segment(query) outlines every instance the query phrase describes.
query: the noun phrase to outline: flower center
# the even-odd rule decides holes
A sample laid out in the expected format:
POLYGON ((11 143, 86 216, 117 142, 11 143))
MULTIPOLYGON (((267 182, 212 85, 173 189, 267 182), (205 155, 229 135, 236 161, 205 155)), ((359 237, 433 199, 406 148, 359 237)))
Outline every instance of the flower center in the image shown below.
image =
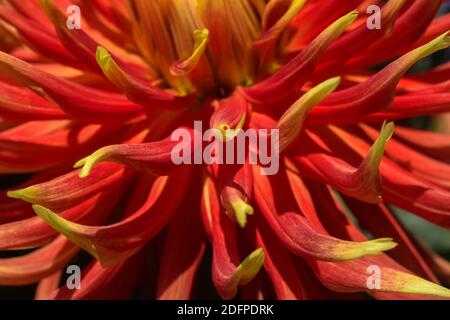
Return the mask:
MULTIPOLYGON (((262 61, 260 51, 267 48, 255 47, 255 43, 273 24, 275 13, 285 8, 279 7, 268 10, 265 0, 151 0, 130 0, 130 9, 134 17, 132 31, 140 52, 165 87, 175 89, 181 94, 188 94, 194 92, 202 96, 226 96, 237 86, 243 86, 251 84, 255 78, 268 73, 272 67, 272 62, 262 61)), ((303 1, 293 1, 298 10, 303 1)))

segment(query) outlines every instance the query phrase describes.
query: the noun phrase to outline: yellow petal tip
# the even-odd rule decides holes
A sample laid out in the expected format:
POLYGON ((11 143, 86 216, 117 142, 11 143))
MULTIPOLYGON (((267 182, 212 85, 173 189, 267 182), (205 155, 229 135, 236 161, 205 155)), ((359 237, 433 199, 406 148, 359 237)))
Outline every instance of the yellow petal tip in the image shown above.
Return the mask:
POLYGON ((23 200, 29 202, 28 200, 31 198, 32 189, 31 188, 27 188, 18 190, 9 191, 7 192, 7 196, 10 198, 23 200))
POLYGON ((367 256, 373 256, 392 249, 399 245, 390 238, 381 238, 379 239, 371 240, 363 242, 349 242, 341 243, 336 246, 334 250, 334 254, 336 261, 348 261, 353 260, 367 256))
POLYGON ((241 200, 232 205, 235 216, 237 221, 241 228, 245 228, 245 227, 247 223, 247 216, 249 215, 253 215, 254 211, 253 207, 248 204, 245 201, 241 200))
POLYGON ((236 272, 236 276, 239 277, 239 285, 245 285, 249 283, 257 274, 263 265, 265 258, 265 254, 263 248, 259 248, 254 251, 244 260, 242 262, 238 267, 236 272))
POLYGON ((89 156, 82 159, 75 163, 74 168, 77 169, 81 168, 79 175, 80 178, 85 178, 89 176, 95 164, 103 160, 106 154, 107 154, 106 149, 103 148, 98 150, 89 156))
POLYGON ((194 30, 194 42, 195 40, 193 51, 190 57, 185 60, 181 60, 175 63, 171 66, 169 71, 171 75, 178 77, 186 76, 194 70, 197 66, 206 48, 206 45, 208 41, 209 34, 209 30, 205 28, 201 29, 194 30))
POLYGON ((104 48, 99 46, 98 48, 97 46, 96 57, 97 62, 99 65, 103 70, 103 71, 107 71, 112 60, 111 56, 108 51, 104 48))

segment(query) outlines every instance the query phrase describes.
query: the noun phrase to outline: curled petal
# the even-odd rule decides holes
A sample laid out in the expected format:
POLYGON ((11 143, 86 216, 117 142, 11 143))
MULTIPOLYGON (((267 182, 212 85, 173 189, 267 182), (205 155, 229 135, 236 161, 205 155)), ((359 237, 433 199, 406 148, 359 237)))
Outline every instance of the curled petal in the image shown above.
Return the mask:
POLYGON ((309 46, 304 49, 293 59, 273 75, 254 86, 245 90, 246 95, 251 101, 265 104, 281 100, 290 95, 296 95, 311 74, 318 60, 325 50, 357 17, 357 11, 353 11, 339 19, 319 35, 309 46))
POLYGON ((364 259, 347 262, 337 263, 331 263, 319 261, 310 262, 315 266, 316 272, 324 284, 331 289, 340 292, 357 292, 361 291, 372 292, 378 291, 387 292, 437 296, 450 298, 450 290, 414 275, 391 268, 380 265, 373 261, 364 259), (381 289, 373 285, 371 290, 368 285, 368 270, 372 270, 371 265, 379 268, 380 281, 381 289))
POLYGON ((72 222, 44 207, 35 204, 33 208, 38 215, 53 228, 84 249, 101 262, 104 267, 112 266, 134 254, 161 230, 171 218, 184 196, 190 175, 188 171, 175 172, 171 177, 161 177, 156 179, 149 189, 145 203, 126 219, 112 225, 98 227, 83 225, 72 222), (177 188, 178 192, 173 193, 173 188, 177 188))
POLYGON ((329 151, 323 147, 323 142, 319 136, 308 133, 308 135, 314 142, 308 139, 302 140, 301 143, 304 144, 306 154, 295 157, 293 159, 303 173, 311 178, 320 180, 335 187, 340 191, 348 195, 369 203, 379 203, 381 200, 381 180, 379 168, 382 158, 384 150, 393 133, 394 127, 394 123, 389 123, 384 125, 378 138, 364 158, 358 168, 355 168, 351 165, 336 157, 329 155, 329 151))
POLYGON ((342 240, 317 232, 310 224, 306 218, 292 210, 301 211, 295 204, 295 200, 292 194, 285 191, 281 191, 276 187, 284 184, 288 185, 288 181, 282 179, 278 176, 271 181, 268 177, 257 175, 254 171, 255 187, 255 198, 265 218, 280 239, 289 250, 298 255, 326 261, 343 261, 357 259, 369 255, 376 255, 383 251, 393 249, 396 245, 391 239, 385 238, 364 242, 353 242, 342 240))
MULTIPOLYGON (((393 161, 385 158, 381 164, 380 170, 383 180, 383 198, 388 202, 406 210, 412 212, 421 216, 428 220, 445 227, 450 226, 449 202, 450 196, 450 192, 411 173, 392 162, 393 161)), ((354 151, 361 157, 368 146, 367 142, 354 134, 341 130, 334 130, 340 138, 340 143, 344 143, 346 148, 354 151)))
POLYGON ((311 113, 310 117, 311 121, 318 122, 334 123, 342 118, 348 117, 347 115, 357 116, 363 114, 368 114, 386 109, 390 107, 394 99, 396 86, 401 78, 407 71, 411 67, 418 61, 432 54, 437 51, 447 48, 450 44, 450 37, 448 31, 430 42, 408 53, 379 72, 364 82, 353 87, 336 92, 332 94, 323 102, 323 106, 314 109, 311 113))
POLYGON ((220 199, 226 213, 232 220, 237 221, 239 225, 243 228, 247 225, 247 216, 255 214, 254 213, 253 207, 249 204, 251 201, 253 180, 251 167, 248 163, 243 165, 220 165, 217 180, 218 186, 218 190, 220 194, 220 199))
POLYGON ((70 173, 54 179, 50 181, 35 185, 22 189, 8 192, 9 197, 23 200, 33 204, 38 204, 54 210, 59 210, 71 207, 89 198, 93 195, 100 192, 106 187, 119 183, 123 183, 131 176, 124 172, 124 168, 116 164, 100 164, 87 179, 79 179, 79 169, 70 173))
MULTIPOLYGON (((39 247, 47 243, 57 236, 57 233, 42 220, 38 217, 34 217, 5 224, 0 226, 0 249, 5 250, 19 250, 39 247)), ((112 193, 108 193, 96 195, 81 203, 60 213, 61 217, 75 222, 88 223, 94 224, 103 222, 106 217, 109 216, 114 205, 116 205, 118 198, 120 198, 117 188, 112 188, 111 191, 116 193, 113 202, 110 198, 107 202, 104 197, 111 197, 112 193)))
MULTIPOLYGON (((444 188, 450 188, 450 165, 442 161, 439 161, 429 157, 401 143, 395 139, 393 139, 386 148, 386 155, 401 166, 429 181, 435 183, 444 188)), ((366 125, 361 124, 360 127, 370 139, 374 139, 376 136, 376 130, 366 125)))
POLYGON ((31 214, 30 216, 30 208, 28 204, 22 201, 15 199, 8 198, 5 193, 2 192, 0 195, 0 225, 16 221, 25 219, 34 216, 31 214))
POLYGON ((142 110, 141 106, 131 103, 122 95, 108 92, 83 86, 40 70, 32 65, 22 61, 0 51, 0 69, 7 74, 12 76, 41 96, 55 104, 69 114, 77 118, 86 120, 89 123, 115 121, 119 121, 123 123, 125 119, 129 119, 138 116, 142 110))
MULTIPOLYGON (((324 285, 333 290, 340 292, 357 292, 364 291, 379 299, 427 299, 426 294, 432 294, 429 288, 434 288, 436 295, 445 296, 445 289, 436 284, 425 280, 413 274, 383 253, 379 255, 341 263, 333 263, 309 260, 309 262, 324 285), (394 279, 389 276, 391 272, 408 281, 407 279, 413 279, 419 283, 423 283, 425 287, 421 288, 419 284, 415 287, 402 287, 398 279, 394 279), (347 273, 337 278, 333 273, 348 268, 347 273), (381 282, 377 283, 373 281, 375 277, 370 276, 375 274, 380 277, 381 282), (349 283, 353 283, 353 287, 347 287, 349 283), (385 270, 387 274, 382 275, 385 270), (342 265, 344 269, 340 269, 342 265)), ((321 219, 333 232, 357 241, 366 240, 366 236, 356 227, 342 207, 342 202, 338 200, 335 193, 330 189, 319 183, 312 182, 308 182, 308 186, 315 201, 317 208, 321 213, 321 219)))
POLYGON ((263 32, 262 36, 258 40, 254 42, 253 46, 260 52, 260 57, 264 63, 268 63, 276 47, 276 43, 280 38, 283 32, 297 13, 298 13, 305 4, 306 0, 275 0, 268 3, 266 7, 262 18, 263 32), (287 8, 279 18, 275 21, 272 21, 286 8, 287 8))
POLYGON ((235 133, 241 129, 244 125, 247 119, 247 114, 249 114, 249 106, 247 101, 241 89, 237 89, 232 95, 232 96, 226 99, 220 101, 217 109, 211 117, 210 122, 210 127, 220 130, 224 137, 231 138, 235 134, 229 134, 230 131, 235 133))
POLYGON ((194 48, 192 55, 187 59, 175 62, 170 68, 170 71, 173 76, 186 76, 194 70, 199 62, 200 59, 206 48, 206 45, 208 41, 209 31, 206 29, 198 29, 194 31, 194 37, 195 41, 194 48))
POLYGON ((151 86, 151 85, 127 72, 117 64, 111 55, 103 47, 98 47, 96 53, 96 59, 104 74, 113 84, 122 89, 129 99, 133 101, 149 108, 164 109, 172 109, 170 110, 188 108, 194 101, 194 96, 182 97, 178 97, 161 89, 151 86))
MULTIPOLYGON (((82 168, 79 175, 82 178, 89 176, 94 166, 100 162, 116 162, 128 165, 138 170, 158 175, 166 175, 176 167, 172 160, 172 154, 175 148, 180 142, 172 141, 170 137, 165 140, 141 144, 121 144, 104 147, 98 150, 89 156, 79 161, 75 164, 75 168, 82 168)), ((185 144, 192 151, 193 138, 188 141, 181 142, 185 144)))
POLYGON ((231 299, 237 294, 238 286, 247 285, 256 275, 263 264, 265 255, 263 250, 259 248, 254 251, 241 262, 239 262, 239 257, 236 236, 236 225, 221 213, 218 204, 218 197, 216 189, 211 178, 207 177, 205 180, 202 197, 202 211, 203 219, 208 229, 213 248, 213 259, 212 274, 214 284, 218 292, 223 299, 231 299))

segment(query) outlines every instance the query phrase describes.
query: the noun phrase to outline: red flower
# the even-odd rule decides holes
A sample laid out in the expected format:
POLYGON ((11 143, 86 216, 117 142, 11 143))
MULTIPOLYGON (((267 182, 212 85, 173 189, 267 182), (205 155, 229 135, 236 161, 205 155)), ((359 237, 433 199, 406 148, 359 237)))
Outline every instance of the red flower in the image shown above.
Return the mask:
POLYGON ((36 249, 30 253, 0 261, 0 285, 23 285, 38 282, 37 299, 87 299, 128 298, 132 289, 145 283, 158 299, 187 299, 195 296, 198 282, 211 277, 198 271, 208 249, 212 251, 212 282, 221 298, 252 298, 306 299, 361 298, 360 291, 381 299, 450 297, 450 291, 438 284, 448 282, 450 265, 407 232, 392 213, 392 204, 446 228, 450 227, 450 139, 445 135, 396 126, 392 121, 450 111, 449 63, 427 73, 411 75, 406 72, 418 61, 450 45, 450 15, 434 18, 443 0, 390 0, 380 9, 380 28, 368 28, 366 10, 371 1, 355 0, 153 0, 42 0, 38 1, 0 0, 0 174, 33 173, 30 179, 14 191, 0 193, 0 250, 36 249), (205 164, 195 156, 199 144, 185 144, 194 164, 176 165, 171 157, 177 144, 169 136, 180 127, 195 135, 194 120, 219 131, 230 142, 238 139, 229 129, 279 130, 280 167, 276 175, 262 175, 263 163, 205 164), (95 257, 83 271, 80 290, 58 287, 60 277, 81 248, 95 257), (79 4, 82 19, 77 22, 76 9, 68 18, 64 12, 70 4, 79 4), (375 285, 370 284, 373 269, 377 271, 375 285), (378 72, 371 67, 390 62, 378 72), (363 229, 378 239, 369 240, 363 229))

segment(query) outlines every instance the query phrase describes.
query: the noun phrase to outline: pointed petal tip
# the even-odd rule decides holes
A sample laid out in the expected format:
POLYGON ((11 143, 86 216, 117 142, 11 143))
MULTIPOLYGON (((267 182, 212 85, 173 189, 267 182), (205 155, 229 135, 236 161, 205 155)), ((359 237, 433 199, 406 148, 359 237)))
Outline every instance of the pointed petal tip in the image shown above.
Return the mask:
POLYGON ((425 44, 411 51, 403 56, 399 61, 405 60, 407 65, 409 69, 414 63, 431 55, 438 51, 448 48, 450 45, 450 29, 442 34, 425 44))
POLYGON ((15 199, 23 199, 23 189, 21 190, 7 191, 7 197, 15 199))
POLYGON ((383 124, 378 137, 372 146, 354 175, 357 180, 359 185, 360 199, 366 202, 376 204, 383 202, 382 195, 382 181, 380 172, 380 168, 383 158, 385 150, 389 141, 393 135, 395 126, 393 122, 385 123, 383 124))
POLYGON ((366 242, 365 250, 367 254, 365 255, 377 255, 381 253, 382 252, 387 251, 393 249, 399 245, 395 242, 394 242, 392 238, 378 238, 380 239, 371 240, 366 242))
POLYGON ((340 76, 337 76, 324 81, 317 86, 317 90, 319 90, 324 93, 325 96, 335 91, 340 84, 342 79, 340 76))
POLYGON ((429 295, 430 296, 445 298, 450 298, 450 289, 444 287, 440 285, 411 274, 406 273, 395 270, 385 270, 391 275, 388 275, 388 282, 381 282, 381 289, 390 292, 399 292, 409 294, 429 295))
POLYGON ((17 190, 7 191, 7 196, 10 198, 17 199, 32 203, 35 196, 36 191, 36 187, 32 186, 26 188, 17 190))
POLYGON ((256 276, 263 265, 265 258, 265 254, 263 248, 259 248, 254 251, 245 259, 242 262, 237 268, 235 276, 237 276, 240 278, 239 285, 246 285, 256 276))
POLYGON ((394 133, 395 125, 393 121, 388 123, 384 122, 380 131, 378 139, 376 140, 369 153, 370 162, 372 163, 372 168, 378 170, 387 144, 392 137, 394 133))
POLYGON ((341 26, 345 29, 357 19, 359 14, 359 10, 356 9, 343 16, 334 23, 333 25, 337 26, 335 27, 341 26))
POLYGON ((381 238, 379 239, 371 240, 363 242, 345 242, 337 244, 334 250, 334 254, 336 261, 349 261, 361 258, 367 256, 374 256, 386 251, 390 250, 399 245, 390 238, 381 238))
POLYGON ((444 287, 434 283, 417 277, 415 279, 408 281, 404 288, 412 293, 424 294, 433 296, 446 298, 450 298, 450 290, 444 287))

